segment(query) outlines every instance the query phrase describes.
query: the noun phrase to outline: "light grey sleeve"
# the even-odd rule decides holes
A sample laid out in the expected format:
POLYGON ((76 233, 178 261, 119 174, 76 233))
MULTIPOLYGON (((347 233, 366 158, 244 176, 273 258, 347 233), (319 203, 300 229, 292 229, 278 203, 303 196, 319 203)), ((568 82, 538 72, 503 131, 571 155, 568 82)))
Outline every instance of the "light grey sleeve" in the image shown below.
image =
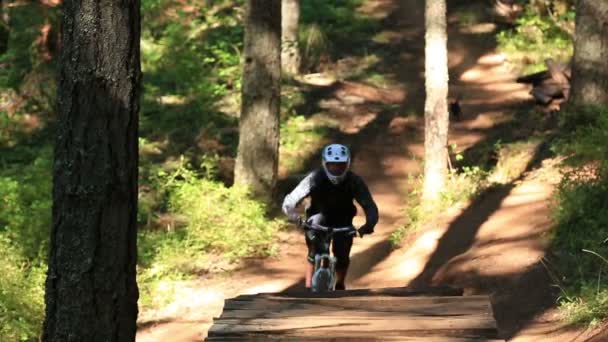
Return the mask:
POLYGON ((291 219, 297 216, 296 208, 300 202, 310 194, 313 183, 314 172, 306 176, 296 187, 293 191, 286 196, 283 202, 282 207, 283 212, 291 219))

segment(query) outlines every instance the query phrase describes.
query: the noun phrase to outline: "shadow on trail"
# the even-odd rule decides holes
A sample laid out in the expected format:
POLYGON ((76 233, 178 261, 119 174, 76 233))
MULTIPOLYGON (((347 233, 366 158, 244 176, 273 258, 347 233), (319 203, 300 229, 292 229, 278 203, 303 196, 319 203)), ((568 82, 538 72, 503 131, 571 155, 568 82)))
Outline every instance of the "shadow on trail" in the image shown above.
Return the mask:
MULTIPOLYGON (((464 274, 459 274, 458 279, 464 279, 464 286, 476 292, 483 293, 491 293, 491 299, 496 319, 505 338, 511 338, 528 322, 536 316, 555 304, 556 291, 547 284, 551 283, 543 264, 539 262, 519 274, 508 274, 493 276, 482 275, 475 271, 469 271, 464 274), (520 298, 524 297, 532 300, 522 304, 520 298)), ((444 282, 450 283, 450 279, 442 279, 438 272, 443 267, 447 265, 454 258, 466 252, 473 246, 478 232, 482 225, 500 208, 503 201, 508 197, 519 182, 524 179, 526 173, 539 167, 543 160, 550 156, 549 143, 550 137, 538 146, 533 156, 520 176, 509 184, 491 188, 482 193, 459 217, 454 220, 439 241, 435 251, 427 262, 422 272, 407 285, 416 288, 440 284, 444 282)), ((465 262, 464 260, 456 260, 452 266, 465 262)))

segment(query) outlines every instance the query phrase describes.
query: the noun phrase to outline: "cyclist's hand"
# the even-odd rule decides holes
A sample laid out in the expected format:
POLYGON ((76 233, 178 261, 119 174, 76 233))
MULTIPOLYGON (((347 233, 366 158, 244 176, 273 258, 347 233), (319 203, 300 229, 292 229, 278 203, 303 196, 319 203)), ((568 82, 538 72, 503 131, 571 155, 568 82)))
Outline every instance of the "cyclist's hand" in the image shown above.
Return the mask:
POLYGON ((365 235, 369 234, 373 234, 374 230, 373 227, 366 225, 364 225, 358 229, 358 234, 359 232, 360 237, 362 237, 365 235))
POLYGON ((307 238, 307 239, 311 241, 315 239, 316 237, 315 231, 314 231, 311 229, 305 229, 305 234, 307 238))
POLYGON ((291 215, 288 217, 288 221, 295 224, 298 227, 302 227, 304 222, 301 216, 294 214, 295 215, 291 215))

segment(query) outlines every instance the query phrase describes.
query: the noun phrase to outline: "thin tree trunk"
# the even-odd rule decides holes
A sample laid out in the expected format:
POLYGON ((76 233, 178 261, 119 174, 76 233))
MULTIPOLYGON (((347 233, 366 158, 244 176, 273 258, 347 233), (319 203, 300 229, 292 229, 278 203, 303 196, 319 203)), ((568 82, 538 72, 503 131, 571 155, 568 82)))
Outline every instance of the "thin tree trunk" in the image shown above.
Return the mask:
POLYGON ((301 60, 300 52, 298 44, 299 20, 300 14, 300 0, 282 0, 282 52, 281 57, 282 65, 282 69, 284 73, 292 75, 297 75, 299 72, 301 60))
POLYGON ((571 103, 584 106, 608 104, 608 0, 578 0, 576 7, 576 27, 572 76, 571 103))
POLYGON ((0 55, 5 54, 8 49, 8 41, 10 32, 9 21, 9 16, 8 9, 5 5, 5 1, 0 0, 0 55))
POLYGON ((46 284, 46 313, 43 336, 43 341, 135 341, 138 292, 136 281, 136 236, 138 157, 138 121, 140 78, 140 0, 70 0, 63 3, 62 38, 59 73, 57 137, 55 151, 53 195, 53 222, 50 240, 49 266, 46 284))
POLYGON ((436 200, 445 184, 447 171, 447 142, 449 119, 447 102, 448 86, 447 42, 446 21, 446 0, 426 0, 425 15, 426 28, 425 65, 426 80, 425 125, 425 159, 423 196, 425 200, 436 200))
POLYGON ((270 198, 276 182, 278 169, 280 91, 281 63, 281 1, 273 0, 248 0, 246 6, 244 49, 244 59, 242 89, 242 105, 240 121, 240 135, 235 170, 235 183, 248 186, 256 196, 270 198))

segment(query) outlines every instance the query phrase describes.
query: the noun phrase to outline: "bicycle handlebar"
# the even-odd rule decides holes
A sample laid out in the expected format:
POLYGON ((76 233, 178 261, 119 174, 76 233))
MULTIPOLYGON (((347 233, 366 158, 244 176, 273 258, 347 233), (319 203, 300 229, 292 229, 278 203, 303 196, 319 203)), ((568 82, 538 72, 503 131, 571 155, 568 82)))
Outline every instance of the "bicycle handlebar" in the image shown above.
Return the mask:
POLYGON ((304 227, 319 231, 328 232, 338 233, 343 232, 350 232, 357 233, 357 231, 352 225, 341 227, 331 228, 333 227, 328 227, 312 223, 303 222, 304 227))

